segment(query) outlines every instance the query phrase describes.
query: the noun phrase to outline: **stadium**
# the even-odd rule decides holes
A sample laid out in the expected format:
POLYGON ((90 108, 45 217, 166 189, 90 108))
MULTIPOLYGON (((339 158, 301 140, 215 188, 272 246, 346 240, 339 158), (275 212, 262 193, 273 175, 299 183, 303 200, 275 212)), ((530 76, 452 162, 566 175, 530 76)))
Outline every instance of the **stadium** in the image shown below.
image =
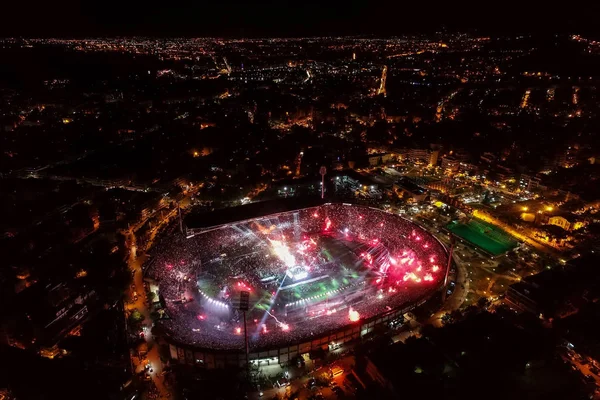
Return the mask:
POLYGON ((417 225, 399 216, 378 209, 342 203, 301 206, 281 202, 273 204, 257 203, 186 219, 187 236, 179 234, 166 238, 155 248, 147 275, 156 285, 167 316, 158 322, 158 330, 170 345, 171 357, 185 363, 200 364, 208 368, 244 365, 245 353, 243 312, 238 311, 240 292, 250 292, 247 326, 251 360, 285 363, 300 354, 359 338, 371 332, 376 324, 391 324, 402 314, 425 301, 443 286, 448 262, 447 250, 436 238, 417 225))

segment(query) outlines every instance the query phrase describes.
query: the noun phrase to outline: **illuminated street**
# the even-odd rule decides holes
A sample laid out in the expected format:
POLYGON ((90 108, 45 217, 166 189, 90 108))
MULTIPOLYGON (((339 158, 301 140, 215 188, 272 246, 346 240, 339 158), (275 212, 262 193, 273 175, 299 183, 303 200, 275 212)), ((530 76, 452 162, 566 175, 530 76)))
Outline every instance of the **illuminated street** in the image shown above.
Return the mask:
POLYGON ((145 370, 145 366, 149 363, 150 367, 153 371, 149 373, 152 381, 160 393, 160 399, 168 399, 172 396, 164 381, 164 375, 162 375, 162 362, 160 358, 158 346, 155 342, 151 333, 152 327, 152 321, 148 307, 148 302, 143 282, 142 266, 144 262, 144 256, 137 257, 134 250, 136 245, 135 235, 131 234, 128 240, 130 241, 132 250, 130 255, 128 264, 130 269, 133 273, 133 286, 128 293, 128 297, 132 300, 134 291, 137 295, 137 301, 128 301, 126 305, 127 313, 137 309, 144 317, 142 327, 142 331, 146 343, 148 347, 148 351, 145 357, 141 359, 136 356, 135 351, 131 351, 131 359, 136 373, 140 373, 145 370))

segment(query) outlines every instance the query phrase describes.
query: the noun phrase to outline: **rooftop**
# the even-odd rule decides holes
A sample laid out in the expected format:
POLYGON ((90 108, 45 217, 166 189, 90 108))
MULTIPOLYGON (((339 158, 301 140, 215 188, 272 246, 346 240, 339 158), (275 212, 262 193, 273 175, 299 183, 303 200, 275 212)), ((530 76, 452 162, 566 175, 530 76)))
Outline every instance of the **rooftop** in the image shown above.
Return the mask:
POLYGON ((191 214, 185 218, 185 225, 191 229, 207 229, 213 227, 230 223, 279 213, 292 211, 317 206, 323 204, 323 200, 319 198, 292 198, 287 198, 258 202, 240 206, 220 209, 209 212, 191 214))

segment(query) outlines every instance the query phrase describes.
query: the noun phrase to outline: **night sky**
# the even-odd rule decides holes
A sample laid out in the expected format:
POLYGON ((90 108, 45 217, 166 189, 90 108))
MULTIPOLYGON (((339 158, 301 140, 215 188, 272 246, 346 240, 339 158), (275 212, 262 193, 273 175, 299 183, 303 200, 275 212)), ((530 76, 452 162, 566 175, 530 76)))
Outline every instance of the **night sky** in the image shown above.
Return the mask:
POLYGON ((229 1, 223 0, 207 1, 143 1, 137 0, 77 1, 73 0, 41 1, 9 1, 2 5, 4 18, 0 27, 0 36, 90 36, 99 35, 210 36, 238 37, 245 36, 285 36, 338 34, 342 35, 393 35, 406 33, 438 31, 442 29, 487 33, 554 32, 596 34, 600 29, 594 22, 600 10, 600 5, 565 8, 577 3, 558 2, 561 8, 552 7, 552 2, 482 1, 465 3, 449 1, 444 2, 387 0, 375 1, 229 1))

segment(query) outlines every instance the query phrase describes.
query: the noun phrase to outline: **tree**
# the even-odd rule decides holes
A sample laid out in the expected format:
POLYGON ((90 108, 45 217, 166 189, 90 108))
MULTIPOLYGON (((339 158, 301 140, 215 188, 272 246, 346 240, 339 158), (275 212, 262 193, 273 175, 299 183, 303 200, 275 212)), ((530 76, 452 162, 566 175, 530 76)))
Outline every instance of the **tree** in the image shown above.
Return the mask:
POLYGON ((589 224, 586 229, 592 235, 600 235, 600 223, 591 223, 593 224, 589 224))
POLYGON ((143 315, 136 309, 134 309, 131 313, 129 317, 129 324, 134 327, 138 327, 143 321, 145 319, 143 315))
MULTIPOLYGON (((433 325, 430 324, 424 325, 421 330, 421 334, 423 337, 427 337, 429 338, 433 336, 436 330, 436 329, 433 325)), ((442 317, 442 319, 443 321, 444 317, 442 317)), ((448 315, 450 314, 445 314, 448 315)))
POLYGON ((150 314, 151 319, 155 321, 160 319, 161 317, 161 316, 160 312, 156 311, 152 311, 150 314))
POLYGON ((463 315, 461 311, 457 309, 455 310, 453 310, 450 315, 451 315, 451 317, 454 321, 458 321, 458 320, 462 319, 463 315))
POLYGON ((459 310, 453 310, 453 311, 445 313, 441 318, 444 325, 454 323, 462 319, 463 315, 461 311, 459 310))
POLYGON ((448 312, 446 312, 441 318, 441 320, 444 325, 452 322, 451 319, 451 314, 448 312))
POLYGON ((491 302, 490 301, 487 297, 482 297, 478 300, 477 305, 482 308, 486 308, 490 306, 491 302))
POLYGON ((149 303, 153 303, 157 301, 157 294, 154 292, 150 291, 148 294, 148 300, 151 302, 149 303))

